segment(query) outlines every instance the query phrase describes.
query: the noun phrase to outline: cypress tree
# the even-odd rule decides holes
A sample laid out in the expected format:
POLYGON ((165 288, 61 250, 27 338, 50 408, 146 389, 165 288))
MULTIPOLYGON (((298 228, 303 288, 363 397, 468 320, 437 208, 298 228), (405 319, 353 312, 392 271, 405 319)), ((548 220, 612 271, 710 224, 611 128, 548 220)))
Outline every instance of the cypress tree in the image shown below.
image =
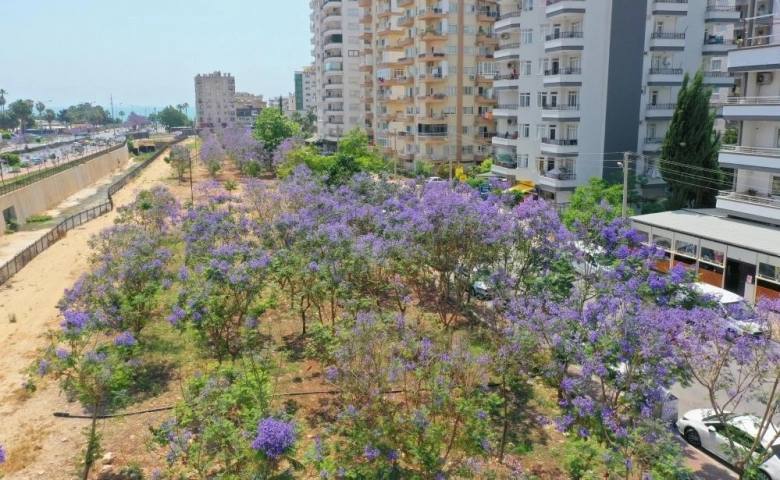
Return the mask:
POLYGON ((718 153, 720 146, 720 136, 713 131, 715 115, 710 104, 711 88, 703 85, 703 71, 698 71, 691 83, 688 73, 685 74, 671 121, 662 146, 661 157, 661 167, 663 179, 672 190, 671 197, 666 203, 667 209, 673 210, 691 206, 695 208, 710 208, 715 206, 715 199, 723 174, 718 165, 718 153))

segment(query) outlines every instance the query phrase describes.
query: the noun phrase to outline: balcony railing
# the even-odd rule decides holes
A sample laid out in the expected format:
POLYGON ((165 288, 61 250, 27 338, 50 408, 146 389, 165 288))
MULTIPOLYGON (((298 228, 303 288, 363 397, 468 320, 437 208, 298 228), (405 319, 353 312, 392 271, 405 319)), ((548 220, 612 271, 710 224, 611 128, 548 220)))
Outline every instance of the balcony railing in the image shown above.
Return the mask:
POLYGON ((726 152, 730 152, 742 154, 757 155, 761 156, 778 157, 780 158, 780 148, 753 147, 749 146, 731 145, 721 145, 721 151, 726 152))
POLYGON ((742 202, 744 203, 757 204, 768 207, 780 209, 780 198, 777 198, 769 196, 752 195, 744 193, 739 193, 732 191, 719 191, 717 197, 742 202))
POLYGON ((434 138, 444 138, 447 136, 447 132, 417 132, 417 136, 419 137, 434 138))
POLYGON ((710 36, 705 38, 703 44, 706 45, 735 45, 735 41, 730 39, 725 39, 720 36, 710 36))
POLYGON ((556 32, 545 37, 545 40, 548 41, 559 39, 576 38, 583 38, 583 31, 570 31, 568 32, 556 32))
POLYGON ((649 68, 649 74, 658 75, 682 75, 685 71, 681 68, 649 68))
POLYGON ((515 110, 519 108, 519 104, 499 104, 495 106, 495 109, 500 109, 515 110))
POLYGON ((544 110, 563 111, 574 110, 580 110, 580 105, 578 104, 576 105, 543 105, 542 108, 544 110))
POLYGON ((706 11, 709 12, 723 12, 740 11, 738 10, 740 9, 735 6, 723 6, 711 5, 706 7, 706 11))
POLYGON ((560 69, 547 70, 543 71, 545 76, 566 75, 578 75, 582 73, 581 68, 558 68, 560 69))
POLYGON ((585 1, 583 0, 547 0, 546 4, 547 6, 551 6, 561 2, 562 1, 585 1))
POLYGON ((667 32, 654 32, 650 35, 652 39, 685 39, 685 33, 667 32))
POLYGON ((478 132, 476 135, 478 138, 489 139, 493 138, 493 137, 497 136, 497 132, 478 132))
POLYGON ((551 145, 566 146, 578 146, 578 139, 552 139, 544 137, 541 140, 542 143, 551 145))
POLYGON ((431 52, 432 51, 426 51, 428 52, 423 52, 419 54, 418 53, 418 58, 425 58, 426 56, 441 57, 445 57, 445 52, 437 51, 439 52, 435 51, 431 52))
POLYGON ((523 11, 513 11, 515 12, 511 12, 500 15, 498 18, 499 21, 502 20, 510 18, 517 17, 521 16, 522 12, 523 11))
POLYGON ((663 143, 664 139, 664 137, 645 137, 644 142, 646 144, 659 144, 663 143))
POLYGON ((657 103, 653 104, 648 104, 646 105, 646 109, 651 110, 672 110, 676 108, 676 103, 657 103))
POLYGON ((494 80, 515 80, 519 78, 518 74, 511 73, 509 74, 498 74, 494 76, 494 80))
POLYGON ((540 172, 543 177, 559 180, 576 180, 576 173, 560 171, 557 168, 549 171, 544 171, 540 172))
POLYGON ((654 3, 666 3, 683 4, 687 4, 688 2, 688 0, 654 0, 654 3))
POLYGON ((717 71, 707 71, 703 72, 703 77, 733 77, 733 73, 729 72, 717 71))
POLYGON ((518 48, 522 45, 519 43, 509 43, 505 44, 501 44, 495 48, 497 49, 495 50, 505 50, 514 48, 518 48))
POLYGON ((780 97, 772 96, 766 96, 764 97, 729 97, 724 103, 727 105, 780 105, 780 97))

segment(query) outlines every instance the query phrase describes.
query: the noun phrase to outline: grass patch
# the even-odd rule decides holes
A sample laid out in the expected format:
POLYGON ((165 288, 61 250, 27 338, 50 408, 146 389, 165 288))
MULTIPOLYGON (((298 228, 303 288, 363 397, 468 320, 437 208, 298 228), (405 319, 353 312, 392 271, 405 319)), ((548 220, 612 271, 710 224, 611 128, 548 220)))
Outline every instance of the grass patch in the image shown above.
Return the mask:
POLYGON ((26 223, 30 224, 31 223, 41 223, 46 222, 52 220, 53 217, 51 215, 41 214, 35 214, 37 215, 32 215, 28 217, 27 216, 26 223))
POLYGON ((40 443, 46 436, 48 432, 48 427, 27 425, 23 434, 19 436, 19 442, 8 442, 9 451, 8 449, 7 461, 0 466, 0 474, 4 473, 9 474, 22 470, 36 459, 41 448, 40 443))

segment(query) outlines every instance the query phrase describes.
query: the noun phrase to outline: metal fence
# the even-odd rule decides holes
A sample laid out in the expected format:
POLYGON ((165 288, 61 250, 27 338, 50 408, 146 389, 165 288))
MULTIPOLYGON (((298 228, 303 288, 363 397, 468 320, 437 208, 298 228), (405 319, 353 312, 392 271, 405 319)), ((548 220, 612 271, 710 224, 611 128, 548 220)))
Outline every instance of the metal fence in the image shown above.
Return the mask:
POLYGON ((111 152, 124 147, 124 143, 93 153, 82 158, 49 168, 27 176, 20 180, 16 181, 11 180, 8 185, 0 186, 0 196, 7 194, 35 183, 44 179, 76 167, 81 165, 107 153, 111 152))
MULTIPOLYGON (((66 235, 68 231, 72 230, 85 223, 109 212, 113 209, 113 195, 131 180, 139 175, 141 171, 154 161, 169 147, 184 140, 187 136, 180 136, 164 146, 151 157, 123 176, 108 188, 108 197, 104 203, 66 218, 34 243, 26 248, 0 267, 0 286, 4 283, 41 253, 66 235)), ((104 151, 99 154, 107 153, 104 151)))

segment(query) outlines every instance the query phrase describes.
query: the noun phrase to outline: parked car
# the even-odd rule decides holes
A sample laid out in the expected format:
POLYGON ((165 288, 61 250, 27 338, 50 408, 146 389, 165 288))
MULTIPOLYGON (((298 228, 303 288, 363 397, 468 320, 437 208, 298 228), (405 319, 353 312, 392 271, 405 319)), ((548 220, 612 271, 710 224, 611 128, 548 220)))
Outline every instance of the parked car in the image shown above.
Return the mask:
MULTIPOLYGON (((756 320, 756 314, 752 306, 741 296, 721 288, 700 282, 689 285, 689 293, 705 300, 709 299, 717 303, 717 307, 723 315, 727 332, 731 335, 737 336, 746 334, 755 335, 761 335, 766 333, 768 329, 767 325, 760 323, 756 320)), ((684 306, 690 306, 693 302, 687 297, 685 293, 681 293, 677 300, 684 306)))
POLYGON ((33 164, 31 165, 39 165, 42 163, 42 159, 39 157, 34 157, 29 161, 33 164))
MULTIPOLYGON (((727 434, 735 443, 735 448, 740 449, 745 452, 752 446, 761 429, 762 419, 753 415, 724 412, 725 424, 713 409, 703 408, 692 410, 684 414, 677 422, 677 429, 687 442, 694 446, 705 449, 729 464, 733 464, 734 460, 727 434)), ((770 423, 757 449, 758 453, 752 454, 756 457, 771 453, 768 459, 760 465, 759 480, 780 480, 780 440, 774 440, 777 435, 777 427, 770 423)))
POLYGON ((428 177, 428 178, 426 181, 426 183, 434 183, 441 182, 445 182, 447 181, 439 177, 433 176, 432 177, 428 177))

